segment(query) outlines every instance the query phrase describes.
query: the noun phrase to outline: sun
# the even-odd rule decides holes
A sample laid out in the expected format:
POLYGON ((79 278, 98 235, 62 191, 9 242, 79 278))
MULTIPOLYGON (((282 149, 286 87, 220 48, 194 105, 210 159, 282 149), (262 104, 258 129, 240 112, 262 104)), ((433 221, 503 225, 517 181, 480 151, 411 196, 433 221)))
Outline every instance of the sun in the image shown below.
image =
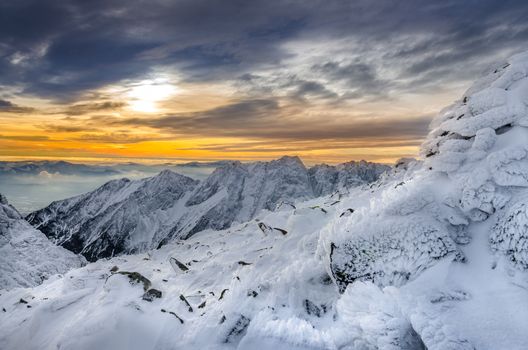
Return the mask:
POLYGON ((159 111, 158 107, 158 103, 167 99, 176 94, 178 90, 175 86, 170 84, 163 80, 145 80, 132 85, 127 94, 129 101, 129 106, 133 111, 148 113, 154 113, 159 111))

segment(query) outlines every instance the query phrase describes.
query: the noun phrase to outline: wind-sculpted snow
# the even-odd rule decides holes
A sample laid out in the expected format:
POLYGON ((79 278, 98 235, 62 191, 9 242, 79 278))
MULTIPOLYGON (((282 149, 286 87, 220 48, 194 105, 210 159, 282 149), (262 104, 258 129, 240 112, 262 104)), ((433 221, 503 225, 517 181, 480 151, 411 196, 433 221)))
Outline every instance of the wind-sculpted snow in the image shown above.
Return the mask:
POLYGON ((281 203, 293 203, 367 183, 377 179, 389 167, 382 165, 364 162, 345 164, 329 168, 335 176, 330 179, 311 177, 312 169, 307 169, 298 157, 284 157, 275 161, 244 164, 237 162, 226 162, 201 183, 167 170, 154 177, 137 181, 124 179, 111 181, 92 192, 69 199, 52 203, 49 207, 30 214, 27 220, 43 232, 54 242, 74 252, 83 254, 90 261, 126 253, 134 253, 156 248, 175 238, 186 238, 205 229, 226 229, 236 222, 244 222, 251 219, 262 209, 273 210, 281 203))
POLYGON ((7 199, 0 193, 0 289, 8 289, 35 286, 41 283, 52 275, 65 273, 71 269, 79 267, 83 264, 84 259, 60 247, 55 246, 40 232, 28 224, 12 206, 8 204, 7 199))
MULTIPOLYGON (((347 285, 357 280, 368 280, 381 285, 394 285, 399 286, 407 282, 411 278, 434 264, 437 260, 450 256, 454 258, 462 259, 455 244, 444 226, 435 221, 420 215, 411 215, 398 218, 388 218, 382 221, 363 221, 358 225, 354 225, 354 239, 346 241, 339 245, 332 244, 330 255, 330 267, 335 280, 342 292, 346 289, 347 285)), ((355 216, 349 216, 354 221, 355 216)))
POLYGON ((493 250, 503 254, 517 267, 524 269, 528 269, 528 192, 527 190, 522 198, 503 213, 494 226, 491 232, 490 239, 490 243, 493 250))
MULTIPOLYGON (((329 237, 325 238, 324 246, 329 256, 329 267, 336 282, 343 291, 346 285, 356 280, 369 280, 381 285, 399 285, 417 276, 420 272, 436 263, 440 259, 455 255, 457 262, 465 260, 456 243, 468 243, 467 229, 472 223, 486 220, 495 213, 505 207, 513 196, 528 185, 528 130, 526 126, 528 115, 528 53, 514 57, 491 72, 472 86, 462 99, 443 111, 432 123, 433 128, 422 148, 425 161, 422 168, 413 172, 412 179, 388 185, 380 189, 379 198, 373 197, 368 206, 329 226, 329 237)), ((522 227, 520 223, 502 224, 493 232, 503 232, 492 239, 498 251, 520 250, 524 256, 524 244, 516 244, 527 233, 521 233, 515 238, 501 236, 511 234, 516 228, 506 227, 522 227), (507 247, 511 239, 516 240, 513 247, 507 247)), ((513 259, 515 254, 506 253, 513 259)))

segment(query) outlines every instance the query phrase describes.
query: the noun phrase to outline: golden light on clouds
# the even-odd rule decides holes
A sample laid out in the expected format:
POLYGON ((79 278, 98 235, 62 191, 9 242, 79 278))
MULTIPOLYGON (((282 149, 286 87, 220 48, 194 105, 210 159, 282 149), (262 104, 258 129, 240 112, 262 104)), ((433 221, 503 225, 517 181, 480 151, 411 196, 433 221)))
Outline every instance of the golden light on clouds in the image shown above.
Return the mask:
POLYGON ((278 95, 264 98, 252 97, 241 98, 236 86, 226 83, 183 83, 172 77, 162 75, 148 79, 129 80, 92 90, 71 101, 63 103, 31 98, 13 99, 13 106, 0 111, 0 156, 11 159, 47 159, 136 161, 140 162, 236 159, 244 161, 273 159, 286 155, 300 155, 307 164, 342 162, 361 159, 390 163, 401 157, 416 156, 432 111, 448 102, 450 94, 440 94, 436 96, 405 95, 399 101, 389 100, 355 102, 327 100, 315 96, 309 99, 278 95), (419 101, 425 101, 427 108, 419 111, 426 116, 413 116, 419 101))

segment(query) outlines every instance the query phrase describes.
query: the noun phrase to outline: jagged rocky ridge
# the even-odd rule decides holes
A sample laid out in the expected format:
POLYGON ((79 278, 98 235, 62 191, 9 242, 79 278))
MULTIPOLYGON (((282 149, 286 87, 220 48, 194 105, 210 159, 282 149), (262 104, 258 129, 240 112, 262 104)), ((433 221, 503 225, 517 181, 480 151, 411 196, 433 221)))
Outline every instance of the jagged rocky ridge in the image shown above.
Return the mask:
POLYGON ((237 162, 225 163, 201 183, 167 170, 154 177, 136 181, 124 179, 111 181, 92 192, 69 199, 55 202, 48 207, 30 214, 27 218, 30 223, 43 232, 55 243, 84 256, 90 261, 126 253, 137 253, 158 247, 175 238, 187 238, 204 229, 225 229, 235 222, 250 221, 261 209, 274 210, 279 204, 296 202, 347 189, 374 181, 390 167, 384 165, 365 162, 352 162, 334 166, 320 165, 307 169, 298 157, 284 157, 275 161, 244 164, 237 162))
POLYGON ((0 193, 0 289, 10 289, 18 287, 29 287, 38 285, 51 276, 57 274, 65 273, 73 268, 80 267, 85 262, 84 258, 80 257, 65 249, 52 244, 42 233, 35 229, 22 218, 15 208, 10 205, 4 196, 0 193))
MULTIPOLYGON (((523 103, 517 110, 517 121, 509 127, 484 131, 495 141, 477 142, 480 128, 464 147, 455 151, 441 120, 448 119, 453 107, 443 112, 432 125, 433 129, 422 149, 425 155, 433 153, 422 162, 404 160, 374 183, 351 189, 349 194, 335 194, 280 207, 276 212, 261 211, 253 220, 220 231, 204 230, 183 241, 172 241, 157 250, 142 254, 103 259, 35 288, 11 291, 0 295, 0 324, 0 348, 123 349, 303 349, 396 349, 462 350, 524 349, 528 341, 528 272, 526 268, 526 210, 528 164, 522 155, 528 141, 526 121, 527 109, 528 53, 511 58, 476 84, 454 107, 466 105, 476 93, 492 86, 503 77, 509 82, 507 104, 523 103), (145 277, 162 296, 151 301, 143 300, 144 286, 115 271, 136 272, 145 277), (444 155, 451 151, 456 153, 459 168, 446 166, 453 159, 444 155), (30 300, 31 310, 19 301, 30 300)), ((473 113, 471 119, 485 129, 488 124, 473 113)))

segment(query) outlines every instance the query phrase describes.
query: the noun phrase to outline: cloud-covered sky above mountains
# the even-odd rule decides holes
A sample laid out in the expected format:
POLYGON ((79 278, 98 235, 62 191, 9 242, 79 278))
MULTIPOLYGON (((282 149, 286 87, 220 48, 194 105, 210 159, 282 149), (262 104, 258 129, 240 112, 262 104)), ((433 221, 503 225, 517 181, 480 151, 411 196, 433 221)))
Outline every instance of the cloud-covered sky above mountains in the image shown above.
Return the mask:
POLYGON ((524 1, 473 0, 459 1, 327 1, 231 1, 191 0, 187 1, 97 0, 92 1, 44 0, 8 0, 0 2, 0 156, 7 158, 54 158, 79 159, 126 158, 193 160, 232 159, 252 160, 273 158, 285 154, 298 154, 308 163, 364 159, 390 162, 398 157, 415 155, 432 115, 457 98, 482 71, 511 54, 528 48, 528 3, 524 1))

